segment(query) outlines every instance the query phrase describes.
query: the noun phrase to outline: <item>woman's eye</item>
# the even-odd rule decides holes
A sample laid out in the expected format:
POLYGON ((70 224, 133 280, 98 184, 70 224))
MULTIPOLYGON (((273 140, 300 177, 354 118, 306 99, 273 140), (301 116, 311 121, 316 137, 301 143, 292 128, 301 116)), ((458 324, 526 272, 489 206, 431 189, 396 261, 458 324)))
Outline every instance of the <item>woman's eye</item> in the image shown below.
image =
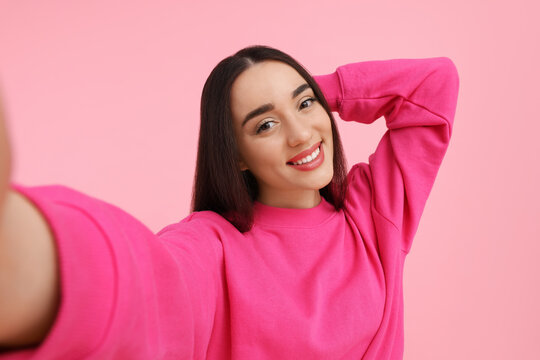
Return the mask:
POLYGON ((256 131, 257 134, 261 132, 261 131, 265 131, 273 126, 268 127, 267 125, 275 122, 271 121, 268 121, 266 122, 265 122, 258 127, 256 131))
POLYGON ((314 101, 315 103, 316 99, 314 98, 309 98, 301 102, 301 106, 299 107, 302 109, 311 106, 314 101))

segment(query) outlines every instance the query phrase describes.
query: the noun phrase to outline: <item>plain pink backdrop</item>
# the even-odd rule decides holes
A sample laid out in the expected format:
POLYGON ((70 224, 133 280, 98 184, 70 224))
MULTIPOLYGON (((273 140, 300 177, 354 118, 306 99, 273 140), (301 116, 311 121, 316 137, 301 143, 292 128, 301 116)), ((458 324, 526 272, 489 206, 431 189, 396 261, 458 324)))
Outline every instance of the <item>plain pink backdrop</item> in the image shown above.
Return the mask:
MULTIPOLYGON (((314 74, 328 73, 348 62, 394 58, 451 57, 460 74, 460 91, 452 141, 430 197, 405 268, 405 359, 538 359, 540 355, 540 264, 540 140, 539 92, 540 76, 540 8, 535 1, 343 1, 313 2, 199 1, 14 1, 0 0, 0 80, 8 117, 15 162, 13 180, 28 185, 61 183, 108 201, 128 211, 155 231, 188 215, 199 123, 199 99, 204 81, 215 63, 242 47, 253 44, 269 44, 292 54, 314 74)), ((339 123, 349 165, 366 160, 385 130, 383 118, 371 126, 339 123)))

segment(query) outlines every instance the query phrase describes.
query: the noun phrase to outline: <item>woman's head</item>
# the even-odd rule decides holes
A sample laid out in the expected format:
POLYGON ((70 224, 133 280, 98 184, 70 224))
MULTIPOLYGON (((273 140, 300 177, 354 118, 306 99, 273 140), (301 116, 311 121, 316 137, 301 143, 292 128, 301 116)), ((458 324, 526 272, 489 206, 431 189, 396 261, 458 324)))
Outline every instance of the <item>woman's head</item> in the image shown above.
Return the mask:
POLYGON ((321 195, 337 209, 342 208, 346 189, 346 166, 340 139, 332 114, 324 97, 317 84, 307 71, 295 60, 281 51, 263 46, 251 46, 223 60, 213 69, 204 86, 201 102, 201 122, 192 206, 193 211, 211 210, 222 214, 241 231, 247 231, 251 226, 253 201, 258 200, 271 206, 294 207, 321 195), (306 156, 305 151, 313 152, 314 158, 306 165, 298 166, 289 161, 306 156), (315 167, 311 170, 301 169, 311 166, 315 167))

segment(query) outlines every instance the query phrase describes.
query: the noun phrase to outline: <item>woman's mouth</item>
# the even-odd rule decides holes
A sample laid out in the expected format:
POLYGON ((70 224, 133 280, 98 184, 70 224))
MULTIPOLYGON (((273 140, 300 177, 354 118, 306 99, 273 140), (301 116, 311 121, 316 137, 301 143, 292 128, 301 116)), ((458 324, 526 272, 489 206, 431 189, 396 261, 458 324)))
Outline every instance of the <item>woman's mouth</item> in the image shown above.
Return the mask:
POLYGON ((324 153, 322 145, 322 142, 320 142, 317 148, 311 153, 304 157, 293 162, 287 162, 287 165, 291 166, 297 170, 308 171, 312 170, 320 166, 324 160, 324 153))

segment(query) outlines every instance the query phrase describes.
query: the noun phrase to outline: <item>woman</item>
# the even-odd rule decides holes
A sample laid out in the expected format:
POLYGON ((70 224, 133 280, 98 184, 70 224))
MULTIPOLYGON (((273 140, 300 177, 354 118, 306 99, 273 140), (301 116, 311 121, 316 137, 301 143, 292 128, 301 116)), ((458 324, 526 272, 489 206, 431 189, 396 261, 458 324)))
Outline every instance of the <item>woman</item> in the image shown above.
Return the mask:
MULTIPOLYGON (((35 346, 5 354, 6 359, 40 358, 203 359, 402 359, 403 350, 403 266, 428 196, 449 143, 456 106, 459 83, 456 68, 449 58, 399 59, 348 64, 327 75, 311 77, 293 58, 273 48, 257 46, 243 49, 218 64, 205 83, 201 105, 201 126, 192 213, 178 223, 169 225, 154 235, 135 219, 114 206, 62 186, 28 188, 16 184, 4 204, 4 218, 21 216, 13 204, 23 207, 19 192, 36 205, 50 227, 56 251, 50 251, 47 264, 58 264, 59 277, 49 276, 43 303, 33 307, 36 316, 19 327, 18 334, 0 329, 1 344, 35 346), (388 130, 367 163, 356 163, 347 174, 340 141, 331 111, 338 112, 343 120, 369 124, 384 115, 388 130), (59 281, 59 309, 53 311, 54 287, 54 280, 59 281)), ((2 244, 23 261, 12 238, 14 224, 3 221, 2 244)), ((13 305, 8 313, 28 314, 28 307, 13 305)), ((37 281, 26 273, 11 283, 37 281)), ((4 264, 2 274, 15 274, 4 264)), ((4 287, 1 295, 14 293, 10 288, 4 287)))

